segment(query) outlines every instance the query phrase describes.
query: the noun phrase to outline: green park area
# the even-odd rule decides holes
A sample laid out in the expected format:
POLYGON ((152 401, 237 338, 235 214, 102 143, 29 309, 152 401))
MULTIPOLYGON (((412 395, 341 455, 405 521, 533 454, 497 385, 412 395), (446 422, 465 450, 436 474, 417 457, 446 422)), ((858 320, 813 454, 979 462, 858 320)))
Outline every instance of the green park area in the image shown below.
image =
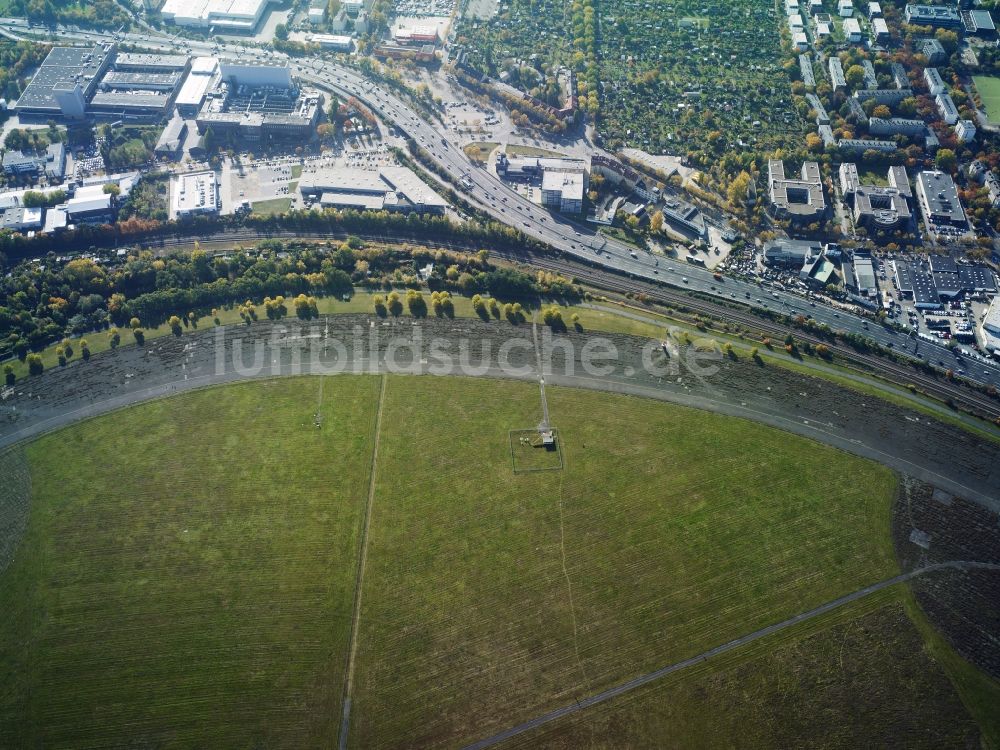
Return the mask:
POLYGON ((994 123, 1000 123, 1000 78, 991 76, 974 76, 973 81, 982 101, 982 105, 990 121, 994 123))
MULTIPOLYGON (((336 744, 344 687, 358 559, 368 498, 370 507, 351 708, 350 747, 459 746, 809 609, 898 572, 889 532, 897 479, 881 466, 761 425, 627 396, 548 387, 548 405, 559 440, 559 461, 542 461, 545 471, 514 471, 510 433, 534 428, 541 416, 537 384, 481 379, 387 376, 334 376, 268 380, 207 389, 140 405, 62 429, 12 453, 25 466, 4 489, 30 498, 24 533, 0 579, 1 746, 315 747, 336 744)), ((948 676, 969 667, 952 653, 919 647, 930 640, 897 589, 890 590, 765 640, 545 730, 543 737, 569 748, 616 736, 643 745, 671 737, 722 745, 806 745, 826 726, 838 726, 837 739, 885 736, 887 716, 929 748, 975 737, 977 729, 948 676), (844 695, 859 684, 886 701, 858 715, 844 695), (787 710, 820 713, 825 723, 798 720, 770 729, 766 718, 787 710)), ((973 685, 981 701, 997 696, 995 682, 973 685)))

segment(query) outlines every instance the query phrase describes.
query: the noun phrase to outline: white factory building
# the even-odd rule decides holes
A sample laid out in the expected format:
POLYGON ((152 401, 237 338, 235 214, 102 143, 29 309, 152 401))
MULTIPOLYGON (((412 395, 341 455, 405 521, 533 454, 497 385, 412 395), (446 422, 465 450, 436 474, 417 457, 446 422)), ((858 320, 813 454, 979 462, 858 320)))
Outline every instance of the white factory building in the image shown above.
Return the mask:
POLYGON ((217 59, 212 57, 197 57, 192 60, 189 74, 182 85, 175 99, 176 106, 181 115, 188 118, 196 116, 208 92, 217 84, 219 77, 219 67, 217 59))
POLYGON ((254 30, 267 10, 270 0, 167 0, 159 11, 163 20, 181 26, 209 29, 228 32, 250 32, 254 30))
POLYGON ((569 213, 581 213, 583 209, 583 200, 585 189, 585 174, 581 171, 567 171, 545 170, 542 177, 541 192, 542 205, 569 213))
POLYGON ((177 218, 182 218, 202 214, 213 214, 219 212, 219 195, 218 184, 215 172, 211 171, 177 175, 172 182, 172 187, 170 203, 171 215, 177 218))

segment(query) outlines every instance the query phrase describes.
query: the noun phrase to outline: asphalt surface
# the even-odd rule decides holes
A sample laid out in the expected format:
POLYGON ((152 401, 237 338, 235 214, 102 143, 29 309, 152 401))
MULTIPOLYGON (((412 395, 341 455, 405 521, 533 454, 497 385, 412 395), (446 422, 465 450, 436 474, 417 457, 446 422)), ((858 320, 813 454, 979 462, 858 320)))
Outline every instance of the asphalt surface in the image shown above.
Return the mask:
MULTIPOLYGON (((354 96, 422 147, 438 165, 457 180, 465 175, 472 184, 465 197, 485 213, 560 251, 616 271, 647 280, 734 299, 794 315, 807 315, 834 328, 867 336, 885 346, 889 345, 952 369, 968 369, 968 379, 1000 387, 1000 363, 976 362, 973 368, 967 360, 960 360, 944 345, 914 340, 870 323, 862 317, 817 303, 815 307, 807 299, 776 289, 763 289, 754 283, 728 278, 723 288, 707 269, 666 258, 661 258, 599 234, 586 225, 549 212, 517 194, 483 169, 473 166, 459 146, 451 142, 393 92, 370 81, 353 69, 318 58, 288 60, 287 55, 230 44, 223 45, 171 37, 148 29, 141 33, 127 33, 118 37, 129 43, 164 52, 184 51, 247 63, 256 58, 274 61, 289 60, 298 76, 319 88, 345 96, 354 96)), ((46 33, 63 40, 89 43, 112 40, 110 32, 71 30, 65 27, 49 27, 46 33)), ((0 19, 0 28, 9 38, 17 38, 29 31, 23 19, 0 19)), ((41 34, 41 27, 30 31, 41 34)))
POLYGON ((768 626, 684 660, 642 675, 602 692, 564 706, 467 746, 466 750, 482 750, 566 716, 576 713, 637 689, 671 674, 712 658, 816 617, 879 591, 929 573, 949 569, 969 570, 974 569, 1000 571, 1000 564, 966 561, 951 561, 926 566, 873 584, 780 622, 768 626))

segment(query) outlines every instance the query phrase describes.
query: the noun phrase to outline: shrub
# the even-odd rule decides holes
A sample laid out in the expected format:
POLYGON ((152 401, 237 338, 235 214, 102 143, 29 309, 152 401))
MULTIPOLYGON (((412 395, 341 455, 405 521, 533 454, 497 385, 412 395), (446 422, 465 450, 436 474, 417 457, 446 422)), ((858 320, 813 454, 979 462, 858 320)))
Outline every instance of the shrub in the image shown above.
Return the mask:
POLYGON ((44 369, 41 356, 36 353, 29 353, 26 358, 30 375, 40 375, 44 369))

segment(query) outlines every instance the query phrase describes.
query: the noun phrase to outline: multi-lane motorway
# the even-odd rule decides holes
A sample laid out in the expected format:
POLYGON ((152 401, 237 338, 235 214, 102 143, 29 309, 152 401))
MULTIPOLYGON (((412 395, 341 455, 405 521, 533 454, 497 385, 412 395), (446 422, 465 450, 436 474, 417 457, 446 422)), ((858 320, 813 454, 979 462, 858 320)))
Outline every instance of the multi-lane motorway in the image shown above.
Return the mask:
MULTIPOLYGON (((456 179, 467 177, 466 199, 483 212, 560 251, 581 260, 648 281, 665 284, 795 316, 807 316, 836 329, 864 335, 887 347, 924 358, 936 366, 965 371, 968 379, 1000 387, 1000 364, 958 357, 944 345, 913 339, 856 315, 777 289, 765 289, 753 282, 728 278, 721 284, 708 269, 644 252, 598 233, 587 226, 549 212, 511 190, 485 169, 475 167, 457 145, 388 89, 364 78, 358 71, 323 59, 292 60, 299 78, 341 96, 355 96, 386 121, 417 143, 436 163, 456 179)), ((220 44, 175 38, 149 30, 118 35, 122 42, 165 52, 185 51, 245 62, 250 57, 275 54, 237 44, 220 44)), ((111 42, 113 34, 60 27, 32 30, 75 42, 111 42)), ((24 19, 0 19, 0 27, 8 37, 22 37, 28 30, 24 19)))

